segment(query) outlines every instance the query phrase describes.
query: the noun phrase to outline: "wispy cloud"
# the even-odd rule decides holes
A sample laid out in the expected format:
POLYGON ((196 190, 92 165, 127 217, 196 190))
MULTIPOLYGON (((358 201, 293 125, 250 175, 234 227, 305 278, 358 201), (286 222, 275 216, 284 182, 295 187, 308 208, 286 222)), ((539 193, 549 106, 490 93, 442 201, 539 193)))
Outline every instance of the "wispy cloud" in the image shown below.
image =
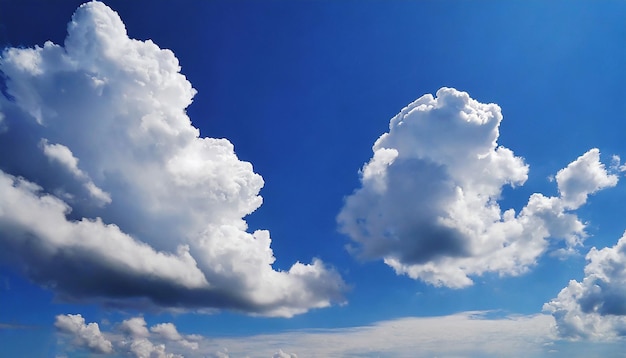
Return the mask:
POLYGON ((26 325, 15 323, 4 323, 0 322, 0 330, 17 330, 28 329, 32 329, 37 328, 34 326, 26 325))

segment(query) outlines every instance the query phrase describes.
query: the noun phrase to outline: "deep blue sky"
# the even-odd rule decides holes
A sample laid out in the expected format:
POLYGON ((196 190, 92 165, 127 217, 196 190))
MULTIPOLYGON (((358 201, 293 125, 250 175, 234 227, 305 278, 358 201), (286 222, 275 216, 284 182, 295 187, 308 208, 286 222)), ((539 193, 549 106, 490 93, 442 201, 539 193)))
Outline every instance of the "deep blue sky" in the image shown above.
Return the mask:
MULTIPOLYGON (((31 282, 12 266, 0 263, 0 323, 28 326, 22 329, 0 329, 0 345, 21 356, 55 355, 54 319, 58 314, 79 313, 89 322, 116 322, 141 313, 149 324, 174 321, 180 332, 210 336, 241 336, 301 329, 363 326, 384 320, 413 316, 441 316, 473 310, 501 310, 502 314, 534 315, 572 279, 582 280, 587 249, 614 245, 624 230, 626 188, 621 184, 596 194, 577 212, 590 234, 579 255, 563 260, 544 254, 529 273, 516 277, 501 277, 491 272, 475 278, 473 286, 457 290, 433 286, 397 274, 380 260, 364 261, 350 255, 344 246, 351 240, 338 231, 336 218, 346 198, 360 185, 358 170, 371 158, 373 142, 388 129, 390 118, 415 99, 445 86, 464 91, 479 102, 499 104, 504 117, 497 142, 525 159, 530 168, 527 183, 518 189, 504 188, 500 207, 522 209, 531 193, 557 194, 556 184, 547 178, 593 147, 600 148, 603 163, 610 164, 612 154, 625 156, 626 74, 626 2, 622 1, 391 1, 104 1, 120 15, 131 38, 154 41, 159 47, 172 50, 197 93, 187 113, 202 135, 230 140, 240 160, 249 161, 264 180, 263 205, 246 219, 251 230, 270 229, 276 269, 288 270, 295 261, 309 263, 315 256, 335 267, 351 289, 346 294, 348 304, 316 310, 290 318, 260 318, 229 311, 208 315, 187 313, 173 314, 110 309, 92 304, 73 304, 54 298, 53 291, 31 282), (31 341, 41 342, 41 347, 31 347, 31 341)), ((31 47, 49 41, 63 45, 68 20, 82 1, 0 1, 0 40, 5 47, 31 47)))

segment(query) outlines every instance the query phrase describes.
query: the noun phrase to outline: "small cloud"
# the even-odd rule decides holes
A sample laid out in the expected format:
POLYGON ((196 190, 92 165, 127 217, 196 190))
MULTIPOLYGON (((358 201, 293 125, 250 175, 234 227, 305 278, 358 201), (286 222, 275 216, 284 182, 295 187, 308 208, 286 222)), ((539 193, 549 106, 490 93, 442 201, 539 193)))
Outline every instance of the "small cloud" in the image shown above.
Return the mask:
POLYGON ((36 328, 35 326, 27 325, 12 323, 4 323, 0 322, 0 330, 17 330, 32 329, 36 328))
POLYGON ((569 284, 559 292, 558 296, 543 306, 544 311, 552 314, 556 320, 558 332, 561 337, 572 339, 585 339, 603 341, 608 341, 626 336, 626 234, 612 247, 603 248, 599 250, 593 247, 586 256, 588 262, 584 270, 585 276, 582 281, 570 280, 569 284))
POLYGON ((288 354, 284 352, 280 349, 273 355, 273 358, 297 358, 297 355, 295 354, 288 354))
POLYGON ((71 344, 78 348, 85 348, 94 353, 111 353, 113 349, 112 343, 101 333, 97 323, 92 323, 86 324, 84 319, 80 314, 74 315, 70 314, 68 315, 60 315, 56 317, 55 326, 62 334, 65 334, 71 337, 71 344))
POLYGON ((572 247, 567 247, 565 248, 561 248, 554 250, 549 253, 549 256, 555 257, 560 260, 563 261, 569 259, 573 257, 577 257, 582 256, 580 252, 576 249, 572 247))

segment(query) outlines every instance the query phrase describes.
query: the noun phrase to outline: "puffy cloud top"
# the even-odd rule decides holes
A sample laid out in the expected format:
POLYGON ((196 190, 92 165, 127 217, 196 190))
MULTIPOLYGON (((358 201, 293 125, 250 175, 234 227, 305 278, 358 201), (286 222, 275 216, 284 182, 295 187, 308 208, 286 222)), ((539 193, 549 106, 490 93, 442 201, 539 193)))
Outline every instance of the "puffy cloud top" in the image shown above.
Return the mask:
POLYGON ((348 197, 338 217, 339 227, 357 244, 351 249, 362 257, 370 259, 381 258, 398 273, 433 284, 458 288, 473 284, 469 276, 490 272, 513 275, 525 272, 548 247, 548 237, 565 240, 566 251, 580 244, 585 237, 584 226, 574 214, 568 212, 584 204, 589 193, 617 184, 617 176, 610 174, 599 160, 599 150, 593 149, 556 174, 561 196, 555 198, 534 193, 519 214, 512 209, 502 211, 498 203, 504 185, 520 186, 527 180, 528 166, 508 148, 497 145, 499 125, 503 117, 498 105, 479 103, 466 93, 450 88, 441 88, 435 96, 424 95, 406 107, 390 121, 389 131, 380 136, 373 146, 373 156, 361 171, 361 187, 348 197))
POLYGON ((6 49, 0 58, 0 69, 6 76, 6 96, 0 96, 0 152, 14 154, 0 157, 0 257, 22 268, 33 280, 53 288, 62 297, 78 300, 93 300, 115 305, 149 305, 166 308, 200 309, 227 308, 260 315, 289 316, 343 300, 344 283, 337 273, 316 259, 312 264, 295 263, 287 272, 272 269, 274 259, 269 232, 263 229, 249 234, 244 217, 258 208, 262 202, 259 192, 264 183, 250 163, 239 160, 229 140, 201 137, 185 112, 195 93, 172 51, 161 49, 151 41, 140 41, 129 38, 119 15, 100 2, 89 2, 79 7, 71 19, 64 47, 46 41, 43 47, 6 49))

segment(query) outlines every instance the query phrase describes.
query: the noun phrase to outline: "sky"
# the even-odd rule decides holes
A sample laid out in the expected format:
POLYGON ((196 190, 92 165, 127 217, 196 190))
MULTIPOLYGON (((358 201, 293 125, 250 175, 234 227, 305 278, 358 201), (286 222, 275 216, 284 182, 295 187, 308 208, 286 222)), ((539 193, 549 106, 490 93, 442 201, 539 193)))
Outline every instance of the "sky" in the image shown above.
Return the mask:
POLYGON ((0 0, 0 263, 0 346, 5 356, 48 357, 623 357, 626 350, 626 163, 626 34, 624 1, 199 1, 83 1, 0 0))

